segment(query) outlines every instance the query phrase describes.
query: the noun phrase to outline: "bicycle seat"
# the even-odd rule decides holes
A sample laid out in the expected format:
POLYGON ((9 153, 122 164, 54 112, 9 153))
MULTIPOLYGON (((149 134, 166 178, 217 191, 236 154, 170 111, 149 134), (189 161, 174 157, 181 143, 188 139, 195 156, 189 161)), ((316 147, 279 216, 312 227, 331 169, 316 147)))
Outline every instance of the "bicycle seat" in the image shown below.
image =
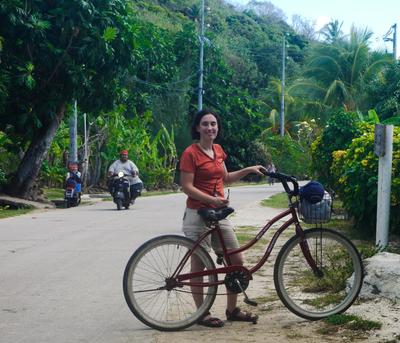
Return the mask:
POLYGON ((216 209, 212 208, 202 208, 198 210, 198 214, 206 221, 218 221, 224 219, 229 215, 234 212, 234 209, 230 207, 224 207, 216 209))

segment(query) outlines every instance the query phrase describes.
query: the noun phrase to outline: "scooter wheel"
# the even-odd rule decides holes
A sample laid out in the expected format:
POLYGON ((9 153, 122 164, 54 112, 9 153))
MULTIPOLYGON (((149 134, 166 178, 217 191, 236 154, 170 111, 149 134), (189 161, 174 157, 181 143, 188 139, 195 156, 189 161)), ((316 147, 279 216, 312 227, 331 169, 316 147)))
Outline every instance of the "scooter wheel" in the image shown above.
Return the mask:
POLYGON ((120 210, 122 209, 122 203, 121 199, 117 199, 116 203, 117 205, 117 209, 120 210))

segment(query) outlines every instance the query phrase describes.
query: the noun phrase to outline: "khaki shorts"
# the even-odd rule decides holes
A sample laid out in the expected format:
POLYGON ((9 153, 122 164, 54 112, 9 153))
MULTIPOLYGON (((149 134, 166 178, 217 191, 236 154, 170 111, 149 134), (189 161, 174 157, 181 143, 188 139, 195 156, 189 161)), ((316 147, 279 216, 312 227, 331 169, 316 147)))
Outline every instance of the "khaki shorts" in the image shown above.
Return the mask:
MULTIPOLYGON (((196 209, 186 208, 183 219, 183 227, 182 229, 186 237, 196 241, 206 230, 210 230, 206 226, 204 221, 198 213, 196 209)), ((224 241, 227 249, 234 249, 239 247, 239 243, 236 236, 233 226, 229 220, 225 219, 219 221, 220 228, 221 228, 224 241)), ((211 246, 215 252, 222 252, 222 248, 219 241, 217 233, 212 233, 214 234, 209 235, 201 242, 201 246, 205 248, 207 251, 211 251, 211 246)))

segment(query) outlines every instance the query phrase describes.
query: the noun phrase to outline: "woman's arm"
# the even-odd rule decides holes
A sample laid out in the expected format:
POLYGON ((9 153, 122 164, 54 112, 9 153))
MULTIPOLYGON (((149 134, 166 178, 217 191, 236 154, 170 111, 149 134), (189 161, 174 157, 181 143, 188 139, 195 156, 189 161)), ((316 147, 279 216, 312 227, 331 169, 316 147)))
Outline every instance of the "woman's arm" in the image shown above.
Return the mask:
POLYGON ((224 163, 225 174, 224 177, 224 183, 232 183, 241 179, 251 173, 254 173, 258 175, 262 175, 264 174, 260 171, 266 169, 263 166, 259 165, 252 166, 244 168, 240 170, 232 172, 228 172, 224 163))
POLYGON ((189 197, 199 201, 205 204, 209 204, 217 207, 221 207, 229 205, 229 200, 224 198, 211 196, 204 193, 195 187, 193 183, 194 181, 194 175, 195 174, 181 171, 180 181, 183 192, 189 196, 189 197))

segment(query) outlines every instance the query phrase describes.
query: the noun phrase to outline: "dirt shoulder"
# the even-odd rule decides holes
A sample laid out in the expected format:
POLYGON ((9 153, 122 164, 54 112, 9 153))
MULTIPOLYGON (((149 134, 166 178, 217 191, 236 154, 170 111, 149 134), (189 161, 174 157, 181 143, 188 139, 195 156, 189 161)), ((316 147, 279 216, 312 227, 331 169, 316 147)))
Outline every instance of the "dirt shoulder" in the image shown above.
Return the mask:
MULTIPOLYGON (((382 324, 381 329, 368 331, 362 330, 351 330, 338 326, 332 326, 320 321, 311 321, 305 320, 291 313, 281 302, 276 294, 273 282, 273 264, 276 257, 272 254, 270 259, 255 275, 246 291, 250 298, 255 299, 260 304, 256 307, 251 307, 243 303, 243 296, 239 295, 238 306, 245 310, 259 314, 259 320, 257 325, 246 323, 225 321, 225 326, 221 328, 208 328, 196 325, 180 332, 154 332, 153 341, 159 343, 182 342, 190 342, 194 341, 204 343, 227 342, 294 342, 298 343, 329 342, 400 342, 400 337, 398 333, 398 321, 397 317, 400 309, 400 303, 395 303, 378 297, 372 301, 359 301, 350 308, 346 313, 355 314, 367 320, 373 320, 382 324)), ((257 203, 252 203, 236 212, 231 218, 237 228, 237 233, 250 233, 265 224, 266 220, 273 217, 279 210, 262 207, 257 203)), ((225 311, 226 299, 225 295, 219 295, 212 308, 213 315, 225 320, 225 311)), ((246 260, 250 262, 253 256, 246 252, 246 260)), ((286 239, 294 233, 287 230, 286 239)), ((281 245, 286 240, 284 238, 276 244, 281 245)), ((274 250, 276 255, 279 250, 278 245, 274 250)), ((223 292, 221 287, 218 292, 223 292)))

